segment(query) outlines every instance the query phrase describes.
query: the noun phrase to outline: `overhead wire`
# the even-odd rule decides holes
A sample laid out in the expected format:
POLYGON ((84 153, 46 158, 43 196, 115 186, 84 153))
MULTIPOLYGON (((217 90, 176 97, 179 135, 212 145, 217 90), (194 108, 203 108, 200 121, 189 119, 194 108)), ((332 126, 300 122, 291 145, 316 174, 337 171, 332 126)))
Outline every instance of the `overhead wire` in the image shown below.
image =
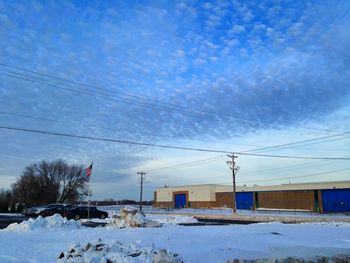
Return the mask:
POLYGON ((80 88, 73 88, 69 86, 65 86, 63 87, 56 84, 44 83, 37 80, 33 80, 28 78, 15 76, 10 74, 5 74, 0 72, 0 74, 11 77, 15 77, 16 79, 20 79, 32 82, 32 83, 36 83, 40 85, 45 85, 50 87, 54 87, 59 89, 66 90, 72 92, 83 94, 97 98, 108 100, 114 102, 119 102, 131 105, 138 106, 145 106, 147 103, 147 107, 152 109, 165 111, 167 112, 181 114, 186 116, 200 119, 211 120, 218 120, 215 118, 206 116, 195 113, 177 110, 172 109, 168 107, 164 107, 160 108, 160 107, 154 104, 144 102, 136 101, 125 98, 121 98, 117 96, 105 93, 98 94, 92 91, 86 89, 80 88))
POLYGON ((200 148, 183 147, 170 145, 165 145, 152 143, 148 143, 132 141, 118 139, 114 139, 99 137, 88 136, 71 134, 67 133, 53 132, 41 130, 33 129, 20 128, 2 125, 0 125, 0 129, 12 131, 17 131, 31 133, 50 135, 57 136, 83 139, 99 141, 110 142, 125 144, 144 146, 169 149, 182 150, 204 152, 219 153, 243 155, 249 156, 264 157, 278 158, 291 159, 303 159, 326 160, 350 160, 350 157, 322 157, 302 156, 280 155, 263 154, 255 153, 238 152, 226 150, 219 150, 200 148))
MULTIPOLYGON (((187 116, 199 118, 206 118, 203 114, 215 115, 215 120, 217 120, 217 117, 224 118, 228 118, 232 120, 246 124, 255 125, 261 125, 261 123, 244 120, 228 115, 224 115, 216 112, 204 111, 203 110, 192 112, 184 110, 188 107, 172 103, 164 102, 158 100, 153 104, 149 102, 151 99, 126 93, 117 92, 119 94, 130 98, 125 98, 117 97, 119 102, 128 103, 135 105, 142 106, 147 105, 154 109, 169 111, 178 111, 175 113, 186 114, 191 114, 187 116), (160 108, 158 104, 163 104, 160 106, 165 108, 160 108), (136 98, 139 101, 135 101, 136 98), (141 100, 141 105, 139 100, 141 100)), ((14 70, 20 71, 36 75, 47 78, 55 79, 57 81, 62 81, 70 83, 76 85, 88 87, 95 89, 100 90, 104 92, 109 91, 115 93, 116 91, 111 89, 101 88, 97 86, 84 83, 72 80, 38 72, 15 66, 13 66, 0 62, 0 66, 14 70)), ((82 92, 87 95, 95 96, 106 99, 110 98, 111 94, 102 93, 104 97, 99 96, 95 93, 91 94, 88 90, 79 88, 76 91, 82 92)), ((310 130, 316 130, 325 132, 329 133, 334 131, 327 129, 325 130, 313 128, 307 128, 310 130)), ((37 81, 39 79, 36 77, 26 75, 27 79, 23 78, 21 79, 26 80, 30 80, 27 78, 36 78, 37 81)), ((9 71, 13 74, 23 75, 25 74, 17 72, 9 71)), ((48 82, 48 80, 40 78, 39 81, 44 81, 48 82)), ((12 77, 16 77, 16 75, 7 75, 12 77)), ((73 91, 71 88, 67 90, 73 91)), ((213 121, 213 118, 209 119, 213 121)))
MULTIPOLYGON (((129 132, 113 128, 92 124, 82 123, 63 120, 54 119, 45 117, 38 117, 25 114, 21 114, 5 111, 0 111, 0 114, 5 115, 18 117, 31 119, 43 121, 48 121, 52 122, 70 124, 70 125, 86 127, 95 127, 99 129, 108 130, 121 133, 131 133, 129 132)), ((285 144, 281 145, 269 146, 263 146, 248 144, 237 143, 233 143, 233 145, 247 146, 251 146, 260 147, 260 148, 253 150, 247 150, 247 152, 254 151, 256 150, 275 147, 278 148, 284 146, 283 148, 281 149, 291 148, 291 145, 297 144, 301 144, 305 145, 306 142, 311 141, 315 142, 311 144, 317 143, 321 143, 331 141, 329 140, 321 142, 317 142, 317 141, 326 139, 330 136, 325 136, 327 137, 322 137, 290 143, 289 146, 285 144)), ((171 138, 152 133, 148 133, 142 132, 142 135, 145 135, 160 138, 169 139, 173 139, 171 138)), ((208 142, 210 143, 223 144, 223 143, 212 141, 204 140, 188 139, 191 141, 208 142)), ((345 138, 350 137, 350 135, 344 135, 341 134, 337 135, 332 135, 329 137, 345 136, 345 138)), ((296 146, 298 150, 315 150, 313 149, 307 149, 296 146)), ((323 151, 330 151, 327 149, 323 151)), ((225 143, 226 146, 229 143, 225 143)), ((306 144, 306 145, 310 145, 310 143, 306 144)), ((339 149, 336 150, 339 151, 339 149)), ((341 139, 343 138, 338 138, 341 139)), ((321 149, 316 149, 319 150, 321 149)))
MULTIPOLYGON (((314 158, 319 159, 319 157, 312 157, 294 156, 274 155, 250 154, 246 154, 246 152, 258 151, 262 151, 277 148, 285 147, 289 145, 298 144, 306 142, 307 141, 319 140, 321 139, 335 137, 348 134, 348 132, 345 133, 332 135, 323 137, 324 138, 315 138, 317 139, 306 140, 303 142, 296 142, 288 144, 272 146, 264 147, 257 149, 250 150, 238 153, 235 154, 237 154, 253 156, 276 157, 281 158, 287 158, 316 159, 314 158)), ((191 162, 187 163, 170 166, 169 167, 171 168, 180 167, 184 165, 190 164, 191 162)), ((163 147, 162 145, 143 144, 144 146, 163 147)), ((193 148, 181 147, 175 147, 177 149, 179 148, 189 150, 194 150, 193 148)), ((165 169, 168 167, 164 167, 162 168, 158 168, 152 169, 149 171, 152 171, 161 169, 165 169)), ((140 145, 140 143, 134 142, 126 142, 128 143, 135 144, 135 143, 140 145)), ((200 149, 202 152, 202 150, 207 151, 213 151, 209 149, 200 149)), ((349 158, 339 158, 343 160, 347 160, 349 158)), ((79 85, 83 85, 87 86, 89 84, 81 84, 79 85)), ((67 134, 64 135, 62 134, 59 136, 66 136, 67 134)), ((88 135, 83 138, 87 139, 88 135)), ((101 138, 94 138, 95 140, 98 139, 98 140, 101 138)), ((170 147, 174 149, 174 147, 170 145, 170 147)), ((332 132, 329 130, 327 130, 327 132, 332 132)), ((227 151, 225 151, 225 153, 230 153, 227 151)), ((72 136, 76 137, 76 134, 72 136)), ((334 159, 332 158, 326 158, 329 159, 334 159)), ((119 141, 118 141, 120 143, 124 143, 119 141)), ((124 102, 126 101, 122 101, 120 102, 124 102)), ((79 136, 80 138, 83 136, 79 136)), ((39 132, 42 133, 42 131, 39 132)), ((48 134, 47 131, 46 134, 48 134)), ((324 160, 324 158, 321 159, 324 160)), ((222 152, 224 151, 219 151, 222 152)))
MULTIPOLYGON (((102 92, 97 93, 83 88, 79 88, 74 86, 65 84, 65 87, 59 86, 63 84, 53 83, 47 80, 41 79, 36 77, 28 76, 18 73, 10 72, 10 74, 4 73, 0 71, 0 74, 10 77, 27 81, 41 85, 45 85, 73 92, 76 92, 94 97, 127 104, 138 106, 146 106, 151 109, 160 110, 172 113, 182 114, 188 117, 192 117, 200 119, 211 120, 217 121, 218 115, 210 114, 206 113, 206 115, 201 111, 195 111, 195 112, 182 109, 178 107, 176 108, 170 106, 164 105, 161 106, 150 102, 146 100, 139 101, 134 99, 128 98, 124 98, 114 94, 104 93, 106 92, 100 93, 102 92)), ((237 120, 231 116, 227 116, 224 118, 229 118, 237 122, 248 124, 253 124, 246 121, 237 120)))
POLYGON ((157 171, 159 170, 170 169, 182 167, 186 167, 200 164, 204 162, 214 161, 224 159, 222 158, 226 158, 226 155, 220 155, 215 157, 202 159, 194 161, 182 163, 179 164, 162 167, 145 170, 143 171, 148 172, 157 171))
MULTIPOLYGON (((77 125, 87 126, 91 127, 91 124, 78 123, 74 122, 67 121, 63 121, 47 118, 30 116, 30 115, 21 114, 17 114, 8 112, 0 111, 0 114, 3 114, 12 116, 16 116, 33 119, 48 121, 63 123, 73 124, 74 125, 79 124, 77 125)), ((155 171, 165 169, 181 167, 186 167, 187 165, 191 165, 189 166, 200 164, 207 161, 221 159, 225 156, 223 155, 218 155, 220 156, 215 156, 217 157, 203 159, 190 162, 187 162, 179 164, 163 167, 147 170, 148 171, 155 171)), ((111 128, 103 127, 95 125, 95 127, 108 130, 120 132, 120 130, 111 128)))
MULTIPOLYGON (((236 175, 239 175, 239 177, 249 178, 250 177, 258 177, 265 176, 267 173, 268 175, 275 174, 282 174, 281 171, 286 171, 290 174, 290 171, 308 168, 317 166, 319 167, 325 165, 329 165, 331 161, 332 162, 339 161, 337 160, 330 160, 326 161, 320 161, 323 163, 317 162, 313 162, 308 165, 307 164, 303 165, 285 166, 285 167, 266 169, 259 169, 261 170, 256 169, 255 172, 251 172, 245 173, 245 171, 241 171, 236 175)), ((211 179, 216 179, 216 180, 230 177, 232 174, 228 172, 227 174, 223 175, 214 176, 210 176, 196 177, 196 179, 206 180, 211 179)))
MULTIPOLYGON (((298 176, 288 177, 276 179, 270 179, 260 180, 242 181, 238 181, 238 183, 247 183, 264 182, 282 181, 285 180, 301 178, 310 177, 322 175, 334 173, 346 171, 350 170, 350 168, 344 168, 346 169, 342 169, 330 171, 319 173, 310 174, 306 175, 298 176)), ((226 183, 221 183, 224 184, 232 184, 232 182, 228 182, 226 183)))
POLYGON ((272 149, 276 149, 276 148, 280 149, 284 147, 287 148, 291 146, 292 145, 304 144, 306 143, 313 142, 326 139, 338 137, 343 137, 345 138, 350 137, 350 132, 342 132, 344 133, 335 134, 321 137, 308 139, 295 142, 286 143, 277 145, 270 146, 266 147, 258 148, 253 149, 244 151, 245 153, 261 151, 264 151, 272 149))
MULTIPOLYGON (((64 120, 60 120, 44 117, 38 117, 25 114, 21 114, 5 111, 0 111, 0 114, 5 115, 24 118, 43 121, 47 121, 59 123, 63 123, 72 125, 77 126, 87 127, 92 128, 90 127, 95 127, 99 129, 112 131, 122 133, 130 133, 130 132, 117 129, 98 125, 76 122, 68 121, 64 120)), ((142 135, 143 135, 160 138, 165 139, 175 139, 172 137, 160 136, 159 134, 149 133, 145 133, 143 130, 142 135)), ((211 143, 227 145, 229 143, 224 143, 216 141, 205 140, 201 139, 202 140, 193 139, 187 139, 187 140, 192 141, 196 141, 200 142, 211 143)), ((247 146, 252 146, 259 147, 259 145, 245 144, 238 143, 234 143, 234 145, 247 146)))

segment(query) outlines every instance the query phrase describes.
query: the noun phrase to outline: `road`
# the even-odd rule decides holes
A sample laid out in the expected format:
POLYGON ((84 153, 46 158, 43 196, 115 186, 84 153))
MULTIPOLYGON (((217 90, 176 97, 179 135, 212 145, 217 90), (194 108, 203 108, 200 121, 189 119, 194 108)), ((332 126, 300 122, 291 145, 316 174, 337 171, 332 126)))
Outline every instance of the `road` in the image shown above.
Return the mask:
POLYGON ((28 219, 29 218, 25 216, 20 214, 0 214, 0 229, 6 228, 9 224, 14 223, 18 223, 28 219))

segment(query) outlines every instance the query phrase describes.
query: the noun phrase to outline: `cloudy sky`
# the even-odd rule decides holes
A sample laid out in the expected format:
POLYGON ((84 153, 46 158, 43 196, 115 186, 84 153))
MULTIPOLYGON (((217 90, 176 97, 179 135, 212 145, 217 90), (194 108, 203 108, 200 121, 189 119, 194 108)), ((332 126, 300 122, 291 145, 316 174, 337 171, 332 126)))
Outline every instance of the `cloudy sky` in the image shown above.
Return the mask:
MULTIPOLYGON (((350 5, 349 1, 167 1, 10 1, 0 0, 0 126, 121 140, 223 151, 311 157, 350 157, 350 5)), ((138 198, 138 171, 147 171, 145 185, 146 199, 151 199, 157 186, 214 183, 229 183, 232 179, 225 154, 150 147, 15 131, 0 128, 0 188, 9 188, 27 165, 44 160, 64 159, 68 162, 87 166, 94 160, 92 183, 94 198, 138 198)), ((350 161, 305 159, 288 159, 239 155, 237 161, 241 168, 237 176, 238 185, 262 185, 301 182, 347 180, 350 174, 350 161)))

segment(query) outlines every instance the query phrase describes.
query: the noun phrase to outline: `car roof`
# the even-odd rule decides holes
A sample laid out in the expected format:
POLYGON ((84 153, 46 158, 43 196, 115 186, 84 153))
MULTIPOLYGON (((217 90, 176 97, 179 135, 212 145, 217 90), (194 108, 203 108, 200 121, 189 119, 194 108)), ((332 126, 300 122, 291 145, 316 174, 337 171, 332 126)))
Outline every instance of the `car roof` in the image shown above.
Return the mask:
POLYGON ((78 207, 74 207, 73 209, 82 208, 90 208, 88 207, 93 208, 98 208, 95 206, 76 206, 78 207))

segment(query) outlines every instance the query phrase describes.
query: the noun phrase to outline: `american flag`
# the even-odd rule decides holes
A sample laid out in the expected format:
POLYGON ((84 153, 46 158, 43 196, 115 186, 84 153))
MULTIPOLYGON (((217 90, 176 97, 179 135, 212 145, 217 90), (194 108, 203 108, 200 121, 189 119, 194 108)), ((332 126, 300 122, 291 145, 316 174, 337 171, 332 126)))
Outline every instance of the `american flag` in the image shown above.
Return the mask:
POLYGON ((93 163, 91 163, 91 165, 86 168, 85 171, 87 177, 90 177, 92 173, 92 169, 93 163))

